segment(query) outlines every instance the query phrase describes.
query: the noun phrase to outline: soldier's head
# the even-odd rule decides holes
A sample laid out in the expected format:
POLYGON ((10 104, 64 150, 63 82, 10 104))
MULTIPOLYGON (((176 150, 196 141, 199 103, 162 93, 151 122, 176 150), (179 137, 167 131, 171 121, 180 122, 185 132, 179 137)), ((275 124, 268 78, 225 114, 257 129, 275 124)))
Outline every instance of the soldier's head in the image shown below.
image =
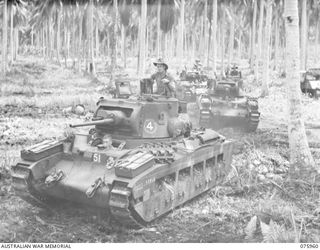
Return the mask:
POLYGON ((233 64, 231 68, 231 69, 235 71, 236 70, 238 70, 238 66, 235 64, 233 64))
POLYGON ((162 58, 159 58, 156 62, 152 63, 157 67, 157 71, 161 73, 166 71, 168 69, 168 65, 166 64, 162 58))

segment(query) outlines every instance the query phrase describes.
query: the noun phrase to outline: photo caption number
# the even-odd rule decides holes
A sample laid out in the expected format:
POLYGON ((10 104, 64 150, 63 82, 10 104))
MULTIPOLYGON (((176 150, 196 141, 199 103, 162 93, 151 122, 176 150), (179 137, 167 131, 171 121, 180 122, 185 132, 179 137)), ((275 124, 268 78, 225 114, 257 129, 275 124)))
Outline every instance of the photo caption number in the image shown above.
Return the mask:
POLYGON ((304 248, 311 249, 311 248, 316 249, 318 248, 318 244, 316 243, 312 243, 308 244, 300 244, 300 248, 304 248))
POLYGON ((93 156, 93 161, 96 162, 100 163, 101 161, 101 159, 100 154, 94 153, 93 156))

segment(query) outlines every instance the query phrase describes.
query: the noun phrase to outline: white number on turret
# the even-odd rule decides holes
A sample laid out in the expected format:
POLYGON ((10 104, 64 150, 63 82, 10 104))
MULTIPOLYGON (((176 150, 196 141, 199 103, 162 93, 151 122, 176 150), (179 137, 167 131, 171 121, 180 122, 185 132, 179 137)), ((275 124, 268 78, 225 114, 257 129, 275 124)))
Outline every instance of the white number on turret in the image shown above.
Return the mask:
POLYGON ((93 161, 96 162, 100 163, 101 161, 101 159, 100 154, 96 153, 94 153, 93 156, 93 161))
POLYGON ((154 127, 152 123, 153 122, 148 122, 147 126, 146 127, 148 130, 153 131, 154 127))
POLYGON ((157 129, 157 125, 153 119, 149 119, 145 120, 144 124, 144 128, 145 132, 151 134, 155 133, 157 129))

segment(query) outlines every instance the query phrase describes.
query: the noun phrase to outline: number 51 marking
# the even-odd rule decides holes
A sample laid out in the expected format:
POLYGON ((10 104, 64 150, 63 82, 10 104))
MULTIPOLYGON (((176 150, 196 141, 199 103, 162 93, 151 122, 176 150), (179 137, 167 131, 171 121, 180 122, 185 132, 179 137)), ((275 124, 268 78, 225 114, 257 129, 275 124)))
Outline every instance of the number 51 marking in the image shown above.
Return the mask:
POLYGON ((96 162, 100 163, 101 161, 101 159, 100 154, 96 153, 94 153, 93 156, 93 161, 96 162))

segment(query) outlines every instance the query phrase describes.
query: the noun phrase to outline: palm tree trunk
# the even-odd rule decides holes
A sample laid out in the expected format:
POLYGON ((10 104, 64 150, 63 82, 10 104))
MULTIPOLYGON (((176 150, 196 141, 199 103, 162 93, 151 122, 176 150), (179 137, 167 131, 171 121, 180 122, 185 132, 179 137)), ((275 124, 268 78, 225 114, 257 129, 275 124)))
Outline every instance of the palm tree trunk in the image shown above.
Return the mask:
POLYGON ((210 55, 209 57, 211 50, 212 43, 211 45, 212 39, 212 20, 210 20, 209 33, 208 44, 207 53, 207 57, 206 66, 209 67, 210 55))
POLYGON ((67 19, 67 13, 66 15, 67 11, 65 9, 64 12, 64 30, 63 28, 64 32, 63 36, 64 44, 63 42, 64 46, 64 56, 65 66, 67 69, 68 65, 68 61, 67 63, 68 58, 67 47, 68 47, 67 42, 67 37, 68 27, 67 22, 68 24, 67 19))
POLYGON ((269 76, 270 56, 270 44, 271 36, 272 16, 272 10, 273 0, 267 0, 267 4, 266 6, 267 10, 266 19, 266 23, 265 40, 265 44, 264 42, 265 47, 263 51, 263 59, 264 65, 263 76, 263 80, 262 91, 261 96, 264 97, 269 94, 269 76))
POLYGON ((74 70, 76 67, 76 52, 77 54, 76 47, 76 15, 76 6, 74 5, 72 5, 72 11, 71 34, 72 50, 73 66, 74 70))
POLYGON ((275 36, 274 53, 274 69, 277 73, 279 68, 279 66, 278 68, 279 62, 279 13, 277 9, 275 11, 275 36))
POLYGON ((221 20, 221 26, 220 30, 221 34, 220 37, 221 35, 221 75, 223 76, 225 75, 224 62, 224 58, 225 46, 224 48, 225 42, 225 11, 223 6, 221 6, 222 15, 221 20))
POLYGON ((83 18, 83 14, 81 9, 79 9, 79 26, 78 43, 78 72, 80 73, 82 68, 81 65, 82 61, 82 57, 83 51, 81 48, 82 48, 82 28, 83 18))
POLYGON ((158 0, 157 7, 157 46, 156 44, 157 48, 157 58, 161 57, 160 56, 161 48, 161 31, 160 27, 161 17, 160 13, 161 11, 161 0, 158 0))
POLYGON ((316 21, 315 36, 315 55, 318 55, 319 51, 319 20, 316 21))
POLYGON ((99 28, 97 20, 96 22, 95 33, 96 49, 96 58, 99 58, 100 54, 99 51, 100 47, 99 36, 99 28))
MULTIPOLYGON (((94 36, 93 29, 94 29, 93 25, 93 8, 94 8, 93 4, 93 0, 90 0, 89 5, 88 25, 89 43, 89 72, 94 76, 96 75, 95 71, 94 56, 94 51, 93 34, 94 36)), ((113 1, 116 2, 118 1, 113 1)))
POLYGON ((46 27, 46 32, 47 38, 46 36, 47 46, 46 44, 47 49, 46 54, 47 58, 50 58, 50 49, 51 51, 50 42, 50 29, 49 31, 50 23, 50 16, 48 16, 46 24, 47 24, 46 27))
POLYGON ((247 56, 249 59, 249 65, 251 62, 250 63, 251 59, 251 55, 252 39, 253 36, 252 31, 253 33, 252 27, 247 28, 249 29, 248 32, 248 37, 249 45, 247 47, 247 56))
POLYGON ((290 168, 289 172, 292 179, 301 179, 308 182, 315 180, 314 179, 313 173, 320 173, 319 166, 316 166, 312 156, 308 145, 302 113, 302 109, 299 70, 300 65, 299 38, 299 24, 298 5, 297 0, 286 0, 285 4, 286 42, 286 79, 288 99, 288 116, 289 120, 288 129, 290 156, 290 168))
POLYGON ((43 58, 44 58, 46 54, 45 47, 45 43, 46 45, 45 40, 46 42, 45 35, 45 28, 43 27, 41 28, 42 42, 42 54, 43 58))
POLYGON ((51 31, 52 25, 52 20, 51 11, 50 11, 48 19, 48 32, 49 36, 48 34, 49 54, 49 58, 52 59, 52 53, 53 45, 52 40, 53 42, 52 37, 52 29, 51 31))
POLYGON ((33 49, 34 45, 34 31, 32 26, 31 29, 31 33, 30 31, 31 39, 31 46, 33 49))
POLYGON ((301 32, 300 36, 301 42, 301 66, 300 64, 301 70, 305 70, 306 69, 306 65, 307 41, 307 0, 302 0, 301 20, 301 32))
POLYGON ((40 49, 40 40, 41 32, 40 34, 41 30, 37 30, 39 31, 36 31, 35 36, 34 34, 35 40, 36 45, 35 45, 38 52, 40 49))
POLYGON ((59 65, 61 65, 60 58, 60 8, 57 8, 56 13, 56 28, 57 26, 56 35, 56 41, 57 51, 56 49, 57 57, 57 61, 59 65))
MULTIPOLYGON (((195 39, 198 49, 196 52, 196 57, 198 60, 200 56, 201 58, 205 55, 203 55, 204 50, 203 52, 204 43, 203 34, 204 30, 203 25, 204 24, 203 21, 203 16, 200 16, 198 23, 199 21, 200 23, 200 33, 198 37, 196 34, 196 41, 195 39)), ((198 30, 198 27, 197 28, 198 30)))
POLYGON ((178 50, 178 61, 180 66, 182 66, 183 62, 183 58, 184 44, 184 27, 185 7, 185 0, 181 0, 180 11, 179 29, 178 32, 178 44, 177 48, 178 50))
MULTIPOLYGON (((233 12, 231 16, 230 27, 230 31, 229 42, 229 46, 228 51, 229 49, 228 62, 228 67, 230 68, 232 60, 233 60, 234 46, 234 36, 235 22, 233 12)), ((231 5, 230 11, 232 12, 233 10, 232 11, 232 7, 231 5)))
POLYGON ((13 16, 14 12, 13 9, 13 5, 15 4, 11 3, 10 10, 10 64, 13 64, 14 56, 14 37, 13 39, 14 33, 13 20, 13 16))
POLYGON ((251 45, 251 49, 250 56, 251 54, 250 63, 250 68, 253 69, 255 61, 257 61, 256 52, 256 28, 257 10, 257 1, 259 0, 254 0, 253 21, 252 19, 252 30, 251 45))
POLYGON ((192 32, 191 35, 191 40, 192 46, 191 44, 192 48, 192 57, 191 55, 192 59, 192 63, 194 61, 196 54, 196 37, 195 32, 192 32))
POLYGON ((138 26, 139 28, 137 38, 137 43, 136 47, 137 46, 136 51, 137 53, 136 52, 137 56, 137 74, 139 74, 140 66, 140 51, 141 35, 141 28, 140 30, 141 24, 141 17, 139 17, 138 22, 138 26))
POLYGON ((217 49, 217 21, 218 11, 217 0, 213 0, 213 16, 212 14, 213 20, 212 19, 213 27, 213 31, 212 29, 213 37, 213 68, 213 72, 216 73, 216 67, 217 49))
POLYGON ((147 23, 146 25, 146 31, 145 46, 145 61, 148 57, 149 51, 149 29, 147 23))
POLYGON ((71 35, 70 28, 70 24, 68 24, 67 33, 66 33, 67 35, 66 39, 67 53, 67 61, 70 57, 70 33, 71 35))
POLYGON ((205 61, 206 63, 209 59, 208 50, 208 38, 209 40, 208 33, 208 22, 207 18, 208 8, 208 0, 204 0, 205 4, 204 2, 204 13, 203 17, 204 27, 204 47, 205 61))
POLYGON ((14 28, 14 39, 15 43, 14 41, 15 46, 13 47, 15 47, 14 52, 14 58, 12 59, 16 60, 19 50, 19 30, 16 26, 16 28, 14 28))
POLYGON ((126 57, 126 26, 122 24, 121 34, 122 38, 122 56, 124 63, 124 68, 128 67, 127 66, 126 57))
POLYGON ((110 35, 111 56, 111 77, 109 85, 111 86, 113 85, 114 77, 115 70, 117 62, 117 35, 118 17, 118 5, 117 1, 113 1, 113 16, 112 31, 110 35))
MULTIPOLYGON (((239 30, 239 34, 238 47, 238 54, 237 52, 238 56, 238 59, 241 60, 242 54, 242 30, 239 30)), ((251 40, 252 42, 252 39, 251 40)))
POLYGON ((162 53, 162 57, 165 58, 167 54, 167 38, 168 34, 167 33, 163 33, 162 38, 163 45, 162 48, 163 48, 162 53))
POLYGON ((7 0, 4 0, 3 7, 3 20, 2 27, 3 25, 2 36, 2 72, 4 77, 5 77, 7 69, 7 0))
POLYGON ((260 0, 260 5, 259 22, 258 40, 258 50, 256 58, 255 71, 255 77, 257 81, 259 77, 259 67, 262 55, 262 38, 264 13, 264 1, 266 0, 260 0))
POLYGON ((139 58, 139 66, 138 75, 141 77, 145 72, 145 60, 146 50, 145 46, 146 40, 146 28, 147 10, 147 0, 142 0, 141 5, 141 16, 140 31, 140 35, 139 58))

